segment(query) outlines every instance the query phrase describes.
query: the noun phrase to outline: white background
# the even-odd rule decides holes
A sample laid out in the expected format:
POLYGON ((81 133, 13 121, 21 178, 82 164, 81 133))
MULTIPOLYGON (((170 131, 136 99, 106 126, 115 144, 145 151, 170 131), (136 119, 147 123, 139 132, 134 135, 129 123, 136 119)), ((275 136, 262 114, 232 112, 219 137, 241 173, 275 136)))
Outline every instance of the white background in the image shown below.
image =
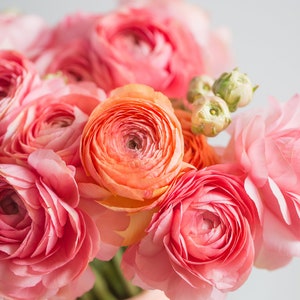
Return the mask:
MULTIPOLYGON (((254 101, 252 105, 265 105, 268 97, 273 96, 282 101, 286 101, 296 93, 300 92, 300 0, 254 0, 250 1, 234 0, 219 1, 209 0, 189 0, 191 3, 195 3, 208 11, 212 19, 213 26, 228 26, 232 33, 232 43, 237 65, 241 71, 246 72, 255 84, 259 84, 259 88, 256 92, 254 101)), ((227 299, 232 300, 295 300, 300 299, 300 262, 298 258, 285 268, 272 272, 254 269, 248 281, 237 291, 230 294, 227 299)), ((26 13, 35 13, 40 15, 52 24, 59 20, 67 13, 74 12, 80 10, 86 11, 103 12, 115 7, 117 1, 91 0, 62 1, 52 0, 47 1, 29 0, 0 0, 0 9, 14 7, 26 13)))

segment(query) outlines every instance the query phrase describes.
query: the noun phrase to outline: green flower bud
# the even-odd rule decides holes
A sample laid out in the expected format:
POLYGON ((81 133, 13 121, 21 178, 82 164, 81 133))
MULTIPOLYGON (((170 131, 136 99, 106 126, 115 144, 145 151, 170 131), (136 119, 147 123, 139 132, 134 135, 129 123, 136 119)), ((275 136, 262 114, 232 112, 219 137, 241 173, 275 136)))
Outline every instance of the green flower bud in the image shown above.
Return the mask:
POLYGON ((214 81, 212 78, 206 75, 201 75, 203 76, 197 76, 192 79, 189 84, 187 95, 187 98, 190 103, 192 103, 197 99, 203 95, 213 95, 212 88, 214 81))
POLYGON ((206 136, 211 137, 215 136, 226 128, 231 122, 231 115, 228 108, 227 104, 224 100, 217 96, 205 95, 207 96, 202 96, 196 100, 193 104, 191 120, 191 129, 194 134, 202 134, 206 136))
POLYGON ((228 73, 223 73, 214 83, 212 89, 215 94, 225 100, 229 108, 230 112, 234 112, 239 107, 245 106, 252 100, 254 91, 259 87, 257 86, 253 87, 251 82, 249 78, 246 74, 242 73, 236 68, 232 72, 228 73))

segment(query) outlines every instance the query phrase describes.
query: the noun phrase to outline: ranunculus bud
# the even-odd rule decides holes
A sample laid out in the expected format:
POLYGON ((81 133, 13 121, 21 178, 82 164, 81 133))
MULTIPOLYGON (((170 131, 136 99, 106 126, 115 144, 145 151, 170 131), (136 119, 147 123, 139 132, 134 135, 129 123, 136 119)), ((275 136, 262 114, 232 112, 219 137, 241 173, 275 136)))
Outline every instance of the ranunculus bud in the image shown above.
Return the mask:
POLYGON ((223 73, 214 83, 212 87, 213 92, 218 96, 225 100, 231 113, 234 112, 238 107, 242 107, 247 105, 252 99, 254 91, 256 90, 258 86, 253 86, 247 74, 241 73, 236 67, 232 72, 228 73, 223 73))
POLYGON ((207 96, 202 96, 193 103, 191 122, 192 122, 191 129, 194 134, 202 134, 206 136, 211 137, 215 136, 223 130, 230 124, 231 120, 231 116, 228 107, 226 103, 221 97, 215 96, 205 95, 207 96))
POLYGON ((214 82, 214 81, 210 76, 206 75, 201 75, 203 76, 197 76, 192 79, 189 84, 187 95, 187 98, 190 103, 192 103, 198 99, 200 97, 204 95, 213 95, 212 86, 214 82))

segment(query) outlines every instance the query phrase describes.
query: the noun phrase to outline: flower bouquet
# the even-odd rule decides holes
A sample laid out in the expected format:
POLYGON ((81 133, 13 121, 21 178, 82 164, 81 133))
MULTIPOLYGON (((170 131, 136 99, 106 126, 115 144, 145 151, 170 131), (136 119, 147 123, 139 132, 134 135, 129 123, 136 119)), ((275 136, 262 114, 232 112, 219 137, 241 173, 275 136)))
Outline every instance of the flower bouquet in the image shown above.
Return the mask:
POLYGON ((246 74, 235 68, 227 29, 212 29, 208 15, 199 8, 180 0, 121 1, 114 11, 103 13, 77 13, 68 15, 52 27, 38 16, 3 12, 0 16, 0 293, 1 299, 25 300, 124 299, 219 300, 245 283, 254 267, 272 270, 283 267, 300 254, 300 164, 299 159, 300 139, 300 99, 298 95, 283 103, 272 98, 267 108, 243 109, 252 99, 256 89, 246 74), (226 130, 229 139, 222 145, 213 145, 212 140, 226 130), (29 38, 23 39, 22 27, 29 38))

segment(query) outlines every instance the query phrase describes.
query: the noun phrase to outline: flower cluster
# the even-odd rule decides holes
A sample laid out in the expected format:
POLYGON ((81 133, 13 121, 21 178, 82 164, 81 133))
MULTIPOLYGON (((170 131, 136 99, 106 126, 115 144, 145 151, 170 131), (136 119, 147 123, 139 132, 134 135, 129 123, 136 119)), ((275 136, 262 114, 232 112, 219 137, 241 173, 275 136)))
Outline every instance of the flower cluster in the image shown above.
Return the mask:
MULTIPOLYGON (((52 27, 38 16, 17 14, 9 12, 0 14, 0 287, 0 298, 17 300, 38 299, 76 299, 92 289, 102 263, 122 253, 121 268, 125 278, 144 290, 159 289, 170 299, 220 300, 225 298, 227 293, 237 289, 246 281, 254 266, 269 269, 283 267, 295 256, 300 256, 300 161, 300 96, 296 95, 284 104, 272 98, 268 108, 240 111, 251 100, 255 89, 247 76, 236 69, 228 73, 233 64, 228 33, 223 29, 213 30, 206 12, 180 0, 122 1, 115 10, 102 14, 77 13, 67 16, 52 27), (226 128, 231 136, 228 144, 216 148, 209 144, 209 138, 226 128)), ((97 286, 98 294, 107 288, 97 286)))

